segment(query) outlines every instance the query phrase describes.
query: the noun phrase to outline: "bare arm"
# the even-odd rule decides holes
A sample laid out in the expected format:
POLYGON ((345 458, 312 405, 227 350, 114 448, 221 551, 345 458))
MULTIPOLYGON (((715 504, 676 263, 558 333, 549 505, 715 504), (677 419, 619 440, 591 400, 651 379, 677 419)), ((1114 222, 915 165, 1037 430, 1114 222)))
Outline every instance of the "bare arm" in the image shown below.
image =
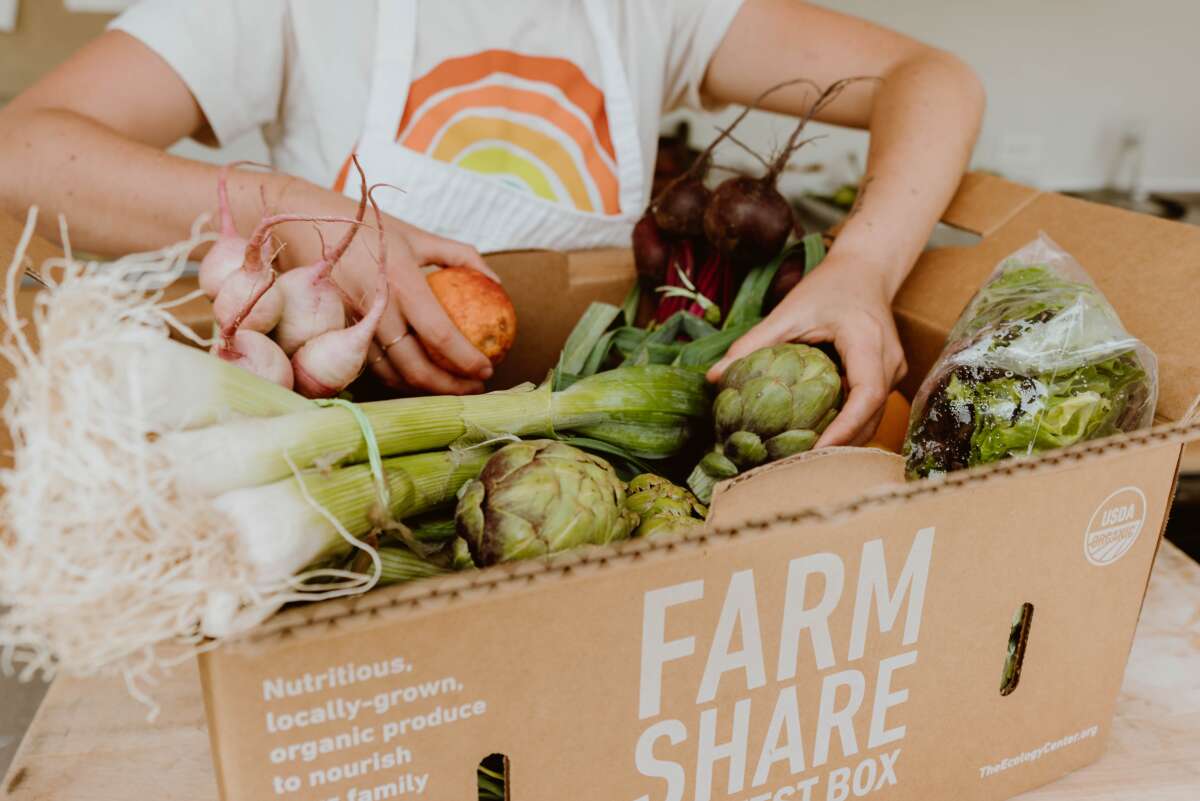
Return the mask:
MULTIPOLYGON (((766 320, 733 346, 727 360, 713 369, 716 378, 731 359, 780 341, 832 342, 845 361, 850 393, 843 411, 817 444, 864 443, 875 433, 887 391, 903 377, 906 367, 890 311, 892 301, 957 187, 978 135, 984 104, 984 90, 970 68, 951 55, 864 21, 794 0, 747 0, 709 66, 703 90, 721 101, 747 103, 775 83, 802 76, 824 86, 850 76, 876 76, 882 80, 854 83, 818 117, 824 122, 871 130, 868 163, 857 203, 824 263, 801 283, 766 320)), ((767 108, 799 116, 813 100, 813 92, 798 87, 772 95, 767 108)))
MULTIPOLYGON (((187 136, 205 137, 208 124, 197 102, 177 74, 149 48, 123 32, 106 33, 0 110, 0 209, 17 216, 34 203, 43 209, 41 233, 56 239, 58 213, 67 215, 74 247, 107 256, 156 249, 180 239, 200 214, 213 210, 218 167, 166 154, 162 149, 187 136)), ((438 349, 467 374, 486 378, 491 365, 452 325, 429 290, 418 265, 426 263, 456 263, 487 270, 475 249, 421 232, 393 218, 387 220, 393 301, 376 337, 386 344, 402 334, 410 322, 427 347, 438 349)), ((231 207, 240 230, 247 234, 262 216, 262 195, 282 210, 318 215, 354 216, 356 203, 343 195, 286 175, 233 171, 230 182, 231 207)), ((432 364, 413 338, 407 337, 388 352, 389 361, 375 365, 390 381, 400 377, 415 388, 446 392, 478 391, 479 381, 454 378, 432 364)), ((338 270, 337 280, 352 294, 365 294, 373 284, 375 265, 365 244, 371 237, 359 236, 338 270)), ((305 224, 293 224, 276 230, 287 246, 281 255, 285 267, 317 261, 320 241, 305 224)), ((331 241, 340 233, 330 230, 325 237, 331 241)))

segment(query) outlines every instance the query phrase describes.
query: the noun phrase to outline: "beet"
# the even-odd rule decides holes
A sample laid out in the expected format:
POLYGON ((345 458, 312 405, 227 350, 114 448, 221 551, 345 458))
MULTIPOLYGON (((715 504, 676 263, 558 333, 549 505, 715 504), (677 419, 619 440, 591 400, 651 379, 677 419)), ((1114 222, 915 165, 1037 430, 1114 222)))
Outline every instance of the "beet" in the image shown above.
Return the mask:
MULTIPOLYGON (((720 128, 718 136, 702 151, 694 154, 689 150, 690 163, 656 194, 650 205, 659 229, 670 237, 698 237, 704 235, 704 215, 713 193, 704 184, 712 164, 712 154, 717 145, 727 139, 732 139, 734 130, 747 115, 769 95, 783 88, 800 83, 812 83, 804 78, 779 83, 767 89, 749 105, 726 128, 720 128)), ((686 148, 687 129, 683 127, 676 132, 676 141, 686 148)))
POLYGON ((714 191, 704 215, 704 232, 711 243, 738 266, 744 268, 763 264, 776 256, 784 246, 796 226, 795 215, 791 205, 776 188, 779 177, 791 156, 811 140, 801 140, 801 135, 808 123, 824 108, 834 101, 848 85, 863 78, 852 78, 836 82, 821 92, 794 128, 786 143, 776 156, 769 162, 754 154, 766 167, 766 173, 760 177, 737 176, 727 179, 714 191))
POLYGON ((639 277, 644 283, 653 288, 661 285, 666 277, 671 253, 671 248, 658 225, 653 214, 646 212, 634 227, 632 239, 633 254, 639 277))
POLYGON ((740 266, 752 266, 763 263, 776 256, 786 243, 794 227, 794 214, 791 206, 775 187, 773 181, 736 175, 724 181, 713 194, 703 218, 705 236, 718 250, 740 266))
POLYGON ((679 237, 694 237, 704 234, 704 215, 712 193, 703 183, 703 171, 699 177, 690 177, 668 187, 654 205, 654 217, 660 229, 668 234, 679 237))

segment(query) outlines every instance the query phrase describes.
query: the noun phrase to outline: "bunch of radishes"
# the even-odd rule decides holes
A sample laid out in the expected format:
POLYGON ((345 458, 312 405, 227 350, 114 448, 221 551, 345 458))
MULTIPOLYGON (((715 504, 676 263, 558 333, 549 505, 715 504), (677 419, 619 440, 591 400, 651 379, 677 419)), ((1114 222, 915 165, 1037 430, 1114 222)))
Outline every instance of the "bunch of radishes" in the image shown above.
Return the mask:
POLYGON ((230 208, 227 189, 228 168, 245 162, 223 167, 218 178, 219 237, 200 264, 199 285, 212 301, 219 333, 211 352, 264 378, 314 399, 337 396, 362 372, 371 342, 389 299, 382 218, 359 166, 362 193, 356 218, 290 214, 264 215, 248 239, 238 233, 230 208), (362 222, 368 201, 374 206, 379 238, 379 274, 372 300, 361 309, 334 283, 331 272, 351 244, 362 222), (347 232, 331 250, 322 242, 322 256, 316 263, 289 270, 278 277, 272 263, 270 232, 276 225, 300 221, 349 224, 347 232))
POLYGON ((655 318, 661 322, 682 309, 715 322, 716 311, 727 312, 742 277, 750 268, 770 261, 782 251, 793 233, 802 236, 791 205, 777 189, 777 183, 791 156, 808 141, 800 138, 808 122, 848 86, 859 78, 842 80, 821 91, 778 154, 768 162, 732 135, 735 127, 770 94, 789 86, 812 83, 802 78, 772 86, 736 118, 688 167, 656 196, 633 230, 633 254, 642 283, 663 293, 656 307, 655 318), (735 174, 711 189, 706 182, 713 167, 713 148, 727 139, 752 154, 766 169, 762 176, 735 174))

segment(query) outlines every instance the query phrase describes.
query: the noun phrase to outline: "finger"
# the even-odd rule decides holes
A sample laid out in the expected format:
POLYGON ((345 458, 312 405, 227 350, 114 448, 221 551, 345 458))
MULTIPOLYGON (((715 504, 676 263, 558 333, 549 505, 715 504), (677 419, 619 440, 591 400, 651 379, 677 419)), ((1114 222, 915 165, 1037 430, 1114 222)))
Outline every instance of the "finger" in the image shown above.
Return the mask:
POLYGON ((718 381, 731 363, 760 349, 774 345, 787 339, 786 333, 778 322, 769 317, 752 328, 731 346, 724 357, 709 369, 706 376, 707 380, 714 383, 718 381))
POLYGON ((367 364, 372 373, 388 388, 398 391, 402 391, 407 388, 399 374, 387 359, 377 343, 372 342, 368 350, 367 364))
POLYGON ((379 353, 390 359, 390 344, 409 334, 409 325, 399 307, 399 302, 390 302, 386 307, 374 334, 374 344, 378 345, 379 353))
POLYGON ((897 356, 895 362, 895 368, 893 368, 891 385, 893 388, 901 382, 908 375, 908 363, 902 351, 897 356))
POLYGON ((500 277, 489 267, 476 249, 464 243, 428 234, 420 244, 419 255, 423 264, 436 264, 442 266, 458 266, 477 270, 498 283, 502 283, 500 277))
POLYGON ((404 382, 413 388, 433 394, 455 395, 478 394, 484 390, 483 382, 459 377, 440 368, 431 361, 415 337, 406 336, 389 348, 388 355, 392 366, 398 370, 404 382))
MULTIPOLYGON (((873 420, 881 411, 885 402, 889 385, 883 370, 883 351, 881 338, 877 333, 873 335, 863 331, 855 334, 855 339, 838 348, 846 367, 847 379, 850 389, 846 402, 841 411, 819 439, 816 447, 850 444, 858 442, 873 420)), ((868 437, 873 433, 872 429, 865 432, 868 437)))
POLYGON ((491 362, 466 339, 450 320, 444 309, 433 294, 423 273, 411 262, 403 263, 398 260, 389 265, 389 278, 405 316, 425 346, 443 356, 464 376, 480 379, 490 378, 492 374, 491 362))
POLYGON ((876 436, 884 414, 884 410, 882 407, 872 418, 867 424, 863 426, 856 437, 848 444, 856 446, 862 446, 872 441, 876 436))

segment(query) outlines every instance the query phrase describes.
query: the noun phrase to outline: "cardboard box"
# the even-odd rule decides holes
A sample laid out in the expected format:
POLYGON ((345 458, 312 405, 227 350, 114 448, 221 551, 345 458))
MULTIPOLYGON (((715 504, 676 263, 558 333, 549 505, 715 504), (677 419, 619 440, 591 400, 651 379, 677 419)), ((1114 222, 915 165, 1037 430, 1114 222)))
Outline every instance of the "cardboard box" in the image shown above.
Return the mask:
MULTIPOLYGON (((944 219, 982 236, 977 246, 926 253, 896 301, 897 318, 916 383, 930 366, 959 311, 998 261, 1044 230, 1083 263, 1130 328, 1157 352, 1160 370, 1159 426, 1149 432, 956 475, 944 482, 904 483, 900 457, 861 449, 831 449, 762 468, 718 487, 709 527, 684 541, 634 542, 380 590, 359 598, 293 608, 276 616, 251 638, 203 655, 200 664, 219 786, 226 801, 422 798, 457 801, 476 798, 476 766, 491 753, 507 756, 510 799, 601 801, 841 801, 858 797, 910 801, 1006 798, 1077 769, 1102 754, 1146 584, 1170 503, 1200 375, 1189 323, 1200 230, 1036 191, 991 177, 970 176, 944 219), (1022 662, 1015 687, 1000 688, 1015 612, 1033 608, 1015 643, 1022 662)), ((506 254, 492 260, 517 302, 523 331, 506 379, 539 378, 588 299, 620 300, 634 276, 627 253, 506 254)))
MULTIPOLYGON (((840 448, 765 467, 720 487, 706 532, 678 543, 635 543, 384 590, 359 598, 282 612, 250 641, 204 655, 201 666, 219 782, 226 799, 476 798, 475 766, 492 752, 506 755, 511 799, 803 801, 803 799, 1005 799, 1087 764, 1102 753, 1150 569, 1175 483, 1185 419, 1200 388, 1200 362, 1187 321, 1195 264, 1200 263, 1200 231, 991 179, 973 175, 964 183, 945 221, 983 236, 977 247, 928 252, 898 297, 895 311, 912 367, 911 390, 933 361, 961 308, 1000 259, 1045 230, 1085 265, 1133 331, 1157 352, 1161 368, 1160 430, 957 476, 945 483, 904 484, 899 456, 840 448), (1016 688, 1002 695, 1001 679, 1015 611, 1032 606, 1016 688)), ((633 277, 627 254, 508 254, 494 259, 518 305, 524 329, 509 379, 540 377, 587 299, 619 300, 633 277)))

